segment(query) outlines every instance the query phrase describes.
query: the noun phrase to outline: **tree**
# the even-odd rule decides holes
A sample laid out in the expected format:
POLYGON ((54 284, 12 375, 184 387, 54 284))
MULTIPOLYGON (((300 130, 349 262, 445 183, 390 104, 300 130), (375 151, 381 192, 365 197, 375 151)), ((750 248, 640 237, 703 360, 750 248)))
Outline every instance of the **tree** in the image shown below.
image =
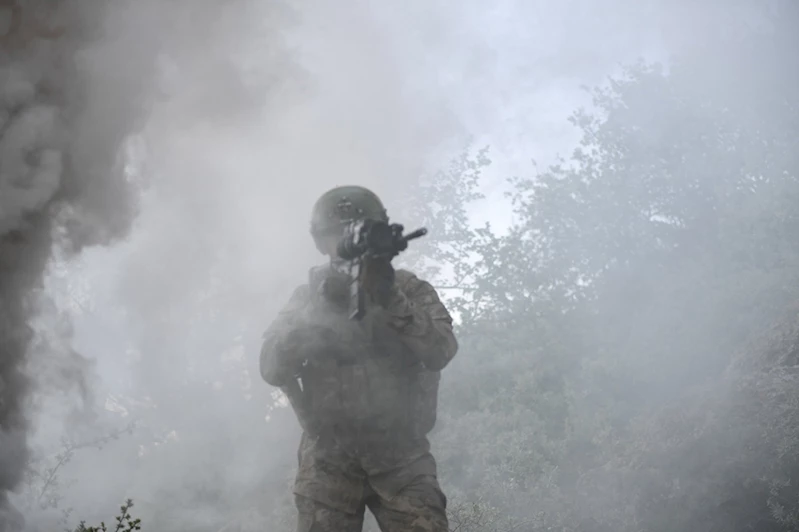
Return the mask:
MULTIPOLYGON (((792 463, 781 458, 797 443, 787 423, 795 414, 790 374, 775 368, 732 377, 729 365, 751 337, 785 314, 798 297, 796 227, 799 214, 798 106, 795 98, 799 69, 787 50, 796 48, 794 34, 780 18, 773 28, 715 41, 691 56, 677 57, 668 68, 640 63, 629 67, 624 76, 594 90, 594 111, 578 110, 571 121, 584 132, 581 144, 570 158, 531 178, 514 180, 517 224, 502 238, 485 228, 462 235, 458 257, 468 257, 470 297, 450 303, 468 318, 459 329, 462 353, 445 376, 440 424, 436 436, 444 478, 456 497, 503 509, 500 513, 530 518, 530 503, 534 500, 534 527, 608 526, 616 530, 746 529, 747 525, 787 531, 796 518, 790 484, 792 463), (700 449, 706 463, 691 459, 700 449), (670 474, 681 463, 682 476, 670 474)), ((448 197, 468 198, 468 178, 462 188, 448 197)))

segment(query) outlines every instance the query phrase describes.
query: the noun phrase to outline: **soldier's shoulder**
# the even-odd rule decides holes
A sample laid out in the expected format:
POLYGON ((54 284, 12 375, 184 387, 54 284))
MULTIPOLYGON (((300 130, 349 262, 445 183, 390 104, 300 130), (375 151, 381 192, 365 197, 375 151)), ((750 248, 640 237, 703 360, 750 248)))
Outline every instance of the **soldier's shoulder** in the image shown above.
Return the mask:
POLYGON ((289 311, 297 310, 302 308, 310 301, 311 291, 309 284, 304 283, 295 287, 290 296, 284 310, 289 311))
POLYGON ((306 297, 310 295, 310 287, 308 283, 302 283, 304 284, 297 285, 294 289, 292 293, 292 297, 306 297))
POLYGON ((415 273, 407 269, 399 268, 395 270, 395 278, 397 283, 401 286, 406 286, 419 283, 423 281, 415 273))
POLYGON ((432 285, 426 280, 410 270, 404 269, 397 269, 395 272, 395 277, 398 287, 407 293, 412 293, 420 290, 424 292, 435 291, 432 285))

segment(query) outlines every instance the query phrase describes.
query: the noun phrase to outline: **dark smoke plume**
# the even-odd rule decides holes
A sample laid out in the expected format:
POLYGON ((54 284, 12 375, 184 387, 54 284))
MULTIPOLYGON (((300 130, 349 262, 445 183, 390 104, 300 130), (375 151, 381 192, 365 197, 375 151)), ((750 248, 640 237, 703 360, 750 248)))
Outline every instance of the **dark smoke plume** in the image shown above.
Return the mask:
MULTIPOLYGON (((27 358, 34 337, 30 324, 37 311, 43 276, 55 249, 72 255, 87 246, 107 244, 125 235, 136 210, 135 183, 125 174, 119 151, 141 115, 142 78, 148 62, 132 60, 123 66, 114 63, 106 48, 92 46, 112 30, 105 2, 86 0, 69 2, 0 0, 0 532, 22 529, 20 514, 9 505, 9 495, 20 483, 26 468, 28 423, 27 406, 36 376, 26 374, 27 358)), ((136 39, 122 30, 115 33, 116 46, 131 46, 136 39)))

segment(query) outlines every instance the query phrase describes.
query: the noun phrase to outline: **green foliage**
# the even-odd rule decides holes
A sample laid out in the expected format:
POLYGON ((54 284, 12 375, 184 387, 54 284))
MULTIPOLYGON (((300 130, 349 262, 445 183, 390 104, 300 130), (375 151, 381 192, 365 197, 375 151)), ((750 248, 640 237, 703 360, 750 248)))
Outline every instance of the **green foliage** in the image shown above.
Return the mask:
MULTIPOLYGON (((469 257, 466 280, 457 286, 471 297, 448 300, 461 317, 459 358, 446 371, 435 443, 445 486, 457 508, 480 503, 532 530, 790 530, 796 526, 799 476, 795 345, 799 343, 792 307, 799 298, 799 250, 795 238, 799 224, 799 115, 796 96, 797 62, 773 62, 776 45, 794 38, 776 27, 769 33, 749 33, 744 39, 711 43, 703 53, 675 59, 668 68, 640 63, 630 66, 622 77, 594 90, 594 110, 579 110, 571 119, 584 135, 572 157, 530 178, 512 180, 516 224, 502 237, 489 229, 459 229, 460 257, 469 257), (750 346, 747 340, 787 314, 791 318, 770 336, 750 346)), ((447 197, 468 198, 468 181, 445 180, 447 197)), ((491 530, 498 522, 482 513, 485 523, 467 525, 476 530, 491 530)))
POLYGON ((95 449, 99 450, 126 434, 131 434, 134 428, 134 424, 130 424, 123 428, 112 430, 101 436, 83 440, 76 440, 69 438, 62 439, 60 450, 50 456, 36 456, 28 461, 24 482, 24 489, 21 494, 21 506, 25 511, 29 512, 35 509, 42 512, 55 511, 60 513, 59 521, 65 525, 70 518, 73 509, 69 507, 63 507, 64 491, 74 484, 74 480, 65 481, 62 477, 63 471, 73 460, 79 452, 89 449, 95 449))
POLYGON ((130 509, 134 506, 132 500, 128 499, 125 504, 120 507, 120 513, 115 519, 116 523, 113 529, 108 528, 103 521, 98 527, 86 527, 84 522, 80 523, 74 532, 107 532, 112 529, 115 532, 132 532, 136 530, 141 530, 141 520, 137 518, 133 518, 130 513, 130 509))

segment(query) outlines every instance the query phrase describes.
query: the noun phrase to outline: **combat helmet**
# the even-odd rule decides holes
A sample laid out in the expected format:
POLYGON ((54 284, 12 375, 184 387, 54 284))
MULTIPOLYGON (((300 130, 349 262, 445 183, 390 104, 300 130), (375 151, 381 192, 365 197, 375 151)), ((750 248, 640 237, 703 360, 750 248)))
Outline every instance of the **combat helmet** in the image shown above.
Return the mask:
POLYGON ((321 239, 327 236, 341 234, 344 226, 355 220, 366 219, 388 221, 387 211, 377 195, 365 187, 352 185, 336 187, 324 193, 315 203, 312 210, 310 231, 318 247, 321 239))

